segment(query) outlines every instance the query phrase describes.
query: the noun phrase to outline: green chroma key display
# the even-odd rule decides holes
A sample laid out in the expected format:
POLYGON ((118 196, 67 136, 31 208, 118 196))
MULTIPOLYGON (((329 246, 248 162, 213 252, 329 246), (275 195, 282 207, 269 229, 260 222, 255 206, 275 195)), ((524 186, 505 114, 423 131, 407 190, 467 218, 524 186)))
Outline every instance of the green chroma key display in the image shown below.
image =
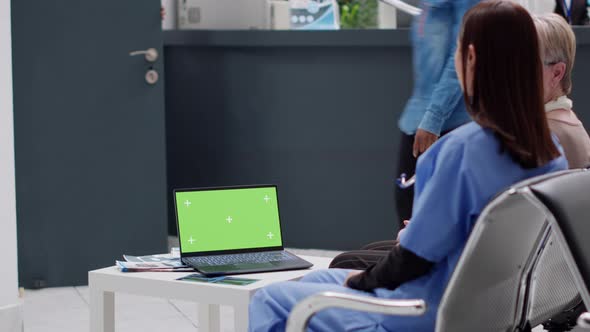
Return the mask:
POLYGON ((212 189, 192 191, 182 191, 176 192, 176 205, 182 253, 270 247, 282 247, 276 187, 260 187, 258 188, 220 189, 212 189))

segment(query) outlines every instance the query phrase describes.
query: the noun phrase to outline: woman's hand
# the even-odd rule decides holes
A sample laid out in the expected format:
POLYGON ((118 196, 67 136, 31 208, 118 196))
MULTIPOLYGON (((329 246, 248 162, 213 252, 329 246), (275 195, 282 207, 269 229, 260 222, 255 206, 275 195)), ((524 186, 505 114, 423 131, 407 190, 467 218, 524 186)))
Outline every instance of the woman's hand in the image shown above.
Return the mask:
POLYGON ((165 17, 166 13, 166 12, 164 7, 162 5, 161 7, 161 11, 160 12, 162 21, 165 17))
POLYGON ((365 271, 359 270, 357 271, 351 271, 348 275, 344 281, 343 285, 344 287, 348 287, 348 283, 349 279, 355 276, 364 272, 365 271))

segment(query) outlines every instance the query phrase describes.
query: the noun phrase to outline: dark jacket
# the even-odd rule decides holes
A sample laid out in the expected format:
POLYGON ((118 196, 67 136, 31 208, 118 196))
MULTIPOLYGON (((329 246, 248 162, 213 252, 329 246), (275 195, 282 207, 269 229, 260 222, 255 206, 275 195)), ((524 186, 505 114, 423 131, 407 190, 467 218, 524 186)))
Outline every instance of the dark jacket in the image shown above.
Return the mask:
MULTIPOLYGON (((588 6, 587 0, 572 0, 571 5, 571 20, 569 23, 572 25, 585 25, 589 24, 589 20, 587 10, 587 4, 588 6)), ((568 19, 564 9, 564 4, 563 0, 556 0, 555 13, 568 19)))

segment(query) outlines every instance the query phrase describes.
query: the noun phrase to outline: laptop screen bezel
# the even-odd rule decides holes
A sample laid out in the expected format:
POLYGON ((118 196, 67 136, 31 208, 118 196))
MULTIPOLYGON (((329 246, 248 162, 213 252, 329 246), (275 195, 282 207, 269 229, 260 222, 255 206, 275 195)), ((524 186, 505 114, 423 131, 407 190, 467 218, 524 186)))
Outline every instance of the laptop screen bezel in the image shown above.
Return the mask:
POLYGON ((174 206, 174 211, 176 222, 177 232, 179 239, 179 246, 181 257, 196 257, 201 256, 222 255, 253 252, 274 251, 279 251, 284 250, 284 240, 283 231, 281 223, 280 206, 279 199, 278 186, 274 184, 259 184, 255 185, 242 185, 228 186, 210 187, 188 188, 179 188, 173 190, 174 206), (254 189, 257 188, 273 188, 275 189, 277 204, 277 211, 281 240, 281 246, 238 249, 232 249, 208 251, 184 253, 182 249, 182 245, 179 222, 178 210, 177 193, 182 192, 208 191, 221 190, 244 189, 254 189))

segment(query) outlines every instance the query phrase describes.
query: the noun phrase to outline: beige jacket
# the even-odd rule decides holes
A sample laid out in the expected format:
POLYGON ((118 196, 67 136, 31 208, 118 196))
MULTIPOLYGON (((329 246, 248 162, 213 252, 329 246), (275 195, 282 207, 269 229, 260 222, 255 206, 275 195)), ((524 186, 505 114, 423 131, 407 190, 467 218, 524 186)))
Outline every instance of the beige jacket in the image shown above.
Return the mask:
POLYGON ((550 102, 545 105, 546 115, 550 129, 558 138, 564 150, 565 156, 568 161, 570 168, 578 168, 590 166, 590 138, 582 123, 572 110, 572 101, 565 96, 563 96, 554 101, 550 102))

